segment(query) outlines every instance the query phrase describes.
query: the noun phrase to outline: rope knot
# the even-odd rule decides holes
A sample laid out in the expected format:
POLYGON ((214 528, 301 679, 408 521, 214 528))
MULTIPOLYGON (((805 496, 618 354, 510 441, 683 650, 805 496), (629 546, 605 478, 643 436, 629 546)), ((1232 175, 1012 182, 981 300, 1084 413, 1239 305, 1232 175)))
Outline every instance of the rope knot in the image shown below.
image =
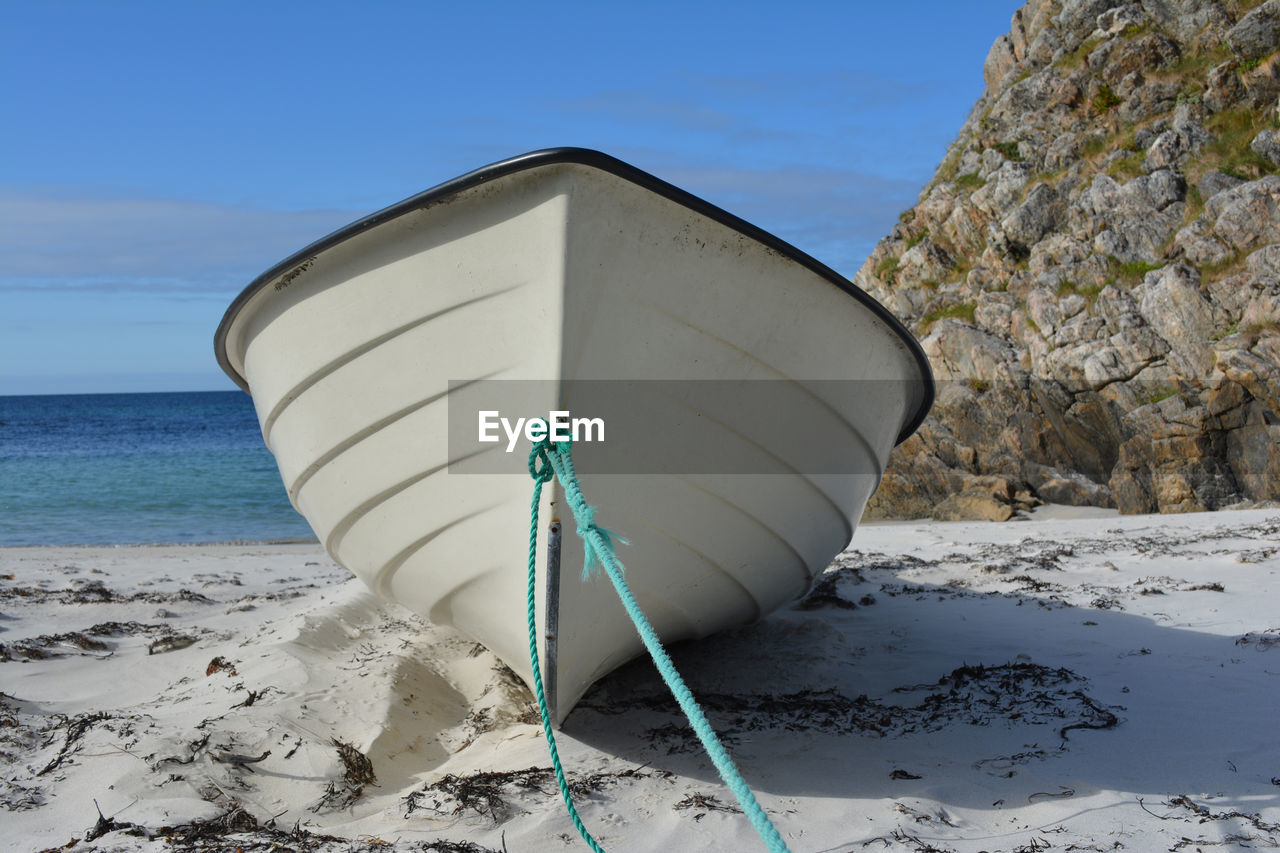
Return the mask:
POLYGON ((568 476, 560 476, 565 488, 565 497, 577 522, 577 532, 583 542, 585 559, 582 576, 584 580, 592 578, 609 561, 621 572, 624 567, 615 552, 615 540, 623 544, 629 544, 625 538, 595 523, 596 508, 585 500, 579 484, 566 446, 565 450, 557 452, 555 460, 568 476))
POLYGON ((554 476, 554 470, 548 455, 554 448, 549 439, 545 438, 534 444, 528 459, 528 469, 531 476, 539 485, 549 482, 554 476))

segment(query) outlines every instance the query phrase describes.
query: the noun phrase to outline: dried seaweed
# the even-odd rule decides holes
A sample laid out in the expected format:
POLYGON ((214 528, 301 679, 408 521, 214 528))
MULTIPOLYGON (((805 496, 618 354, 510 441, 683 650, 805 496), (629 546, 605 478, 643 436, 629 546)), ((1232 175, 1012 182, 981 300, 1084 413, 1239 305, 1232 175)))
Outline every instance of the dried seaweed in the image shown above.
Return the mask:
POLYGON ((183 649, 195 644, 199 639, 191 634, 167 633, 148 644, 148 655, 160 654, 183 649))
POLYGON ((254 772, 252 766, 263 761, 271 755, 271 751, 267 750, 256 756, 224 751, 212 754, 210 758, 214 761, 238 768, 250 772, 254 772))
POLYGON ((368 757, 351 745, 334 738, 330 741, 336 748, 340 759, 344 767, 344 780, 353 787, 377 783, 372 763, 368 757))
POLYGON ((722 803, 716 796, 693 791, 674 805, 672 809, 677 811, 694 810, 700 810, 692 816, 695 822, 699 821, 711 812, 720 812, 741 813, 741 808, 735 805, 722 803))
POLYGON ((1040 593, 1044 592, 1061 593, 1064 589, 1062 586, 1038 579, 1033 578, 1027 574, 1022 574, 1009 579, 1009 581, 1021 585, 1014 591, 1019 592, 1031 592, 1040 593))
MULTIPOLYGON (((834 690, 803 690, 786 694, 738 694, 698 693, 701 706, 716 717, 716 730, 730 746, 746 732, 765 730, 812 731, 835 734, 859 734, 883 737, 899 737, 918 732, 935 732, 954 725, 988 726, 997 721, 1023 725, 1055 725, 1064 741, 1069 731, 1080 729, 1110 729, 1120 724, 1117 716, 1082 690, 1084 680, 1069 669, 1048 667, 1028 662, 1015 662, 997 666, 967 665, 957 668, 934 683, 896 688, 897 693, 928 692, 916 705, 906 706, 881 702, 862 695, 853 698, 834 690)), ((667 693, 629 700, 624 707, 587 698, 577 708, 610 716, 637 708, 677 716, 678 708, 667 693)), ((667 722, 646 731, 651 747, 666 746, 668 754, 697 748, 694 732, 681 722, 667 722)))
POLYGON ((311 810, 317 813, 323 809, 345 809, 354 804, 363 794, 365 785, 377 783, 372 763, 368 757, 352 746, 335 738, 331 738, 331 744, 336 748, 339 759, 344 769, 342 785, 332 779, 328 782, 325 792, 311 810))
POLYGON ((61 766, 67 758, 74 753, 75 749, 86 733, 96 724, 107 719, 111 719, 111 715, 105 712, 96 712, 85 714, 81 714, 71 718, 60 717, 60 724, 54 727, 65 726, 66 730, 63 743, 57 755, 42 769, 35 774, 42 776, 61 766))
MULTIPOLYGON (((644 772, 645 765, 626 770, 591 774, 580 778, 570 777, 568 782, 571 793, 576 797, 585 797, 598 792, 606 788, 615 786, 623 780, 652 777, 656 773, 644 772)), ((656 774, 668 779, 672 775, 669 771, 657 771, 656 774)))
MULTIPOLYGON (((133 621, 127 622, 109 621, 96 624, 86 629, 25 639, 9 644, 0 643, 0 663, 20 659, 41 660, 65 656, 79 652, 103 652, 111 649, 108 644, 96 638, 126 636, 155 636, 160 638, 155 642, 161 642, 166 638, 181 637, 166 623, 150 624, 133 621)), ((194 636, 189 642, 196 642, 194 636)))
POLYGON ((807 596, 802 599, 795 605, 795 609, 811 610, 829 607, 834 607, 842 609, 856 609, 857 605, 852 601, 840 595, 838 589, 841 578, 838 573, 827 573, 822 576, 807 596))
POLYGON ((469 812, 491 819, 496 827, 509 817, 511 808, 504 796, 513 790, 527 791, 533 790, 548 796, 552 791, 546 787, 554 779, 551 768, 531 767, 523 770, 503 771, 484 771, 465 776, 448 774, 420 791, 413 792, 406 797, 406 817, 417 809, 426 809, 438 814, 457 816, 469 812))
POLYGON ((1242 646, 1253 646, 1260 651, 1264 651, 1280 645, 1280 629, 1269 628, 1263 631, 1248 632, 1237 639, 1234 644, 1242 646))
POLYGON ((43 587, 17 586, 0 588, 0 601, 18 599, 31 603, 88 604, 144 602, 160 604, 179 602, 214 604, 214 600, 191 590, 183 588, 175 592, 138 592, 128 595, 120 593, 108 587, 100 580, 74 580, 71 586, 59 589, 48 589, 43 587))
POLYGON ((217 656, 207 665, 205 675, 210 676, 218 672, 226 671, 231 677, 237 674, 234 664, 222 656, 217 656))
POLYGON ((134 823, 115 821, 114 816, 108 817, 103 814, 99 805, 95 799, 94 804, 98 817, 94 826, 85 832, 85 842, 92 842, 107 834, 118 831, 130 831, 130 834, 142 834, 146 831, 134 823))
POLYGON ((427 842, 424 847, 418 848, 425 853, 500 853, 494 849, 485 847, 470 841, 457 842, 441 840, 427 842))
POLYGON ((1215 813, 1207 807, 1196 803, 1185 795, 1178 795, 1165 802, 1166 806, 1183 810, 1164 815, 1157 814, 1146 807, 1142 799, 1138 799, 1139 806, 1150 815, 1164 821, 1177 820, 1202 824, 1213 822, 1227 822, 1240 821, 1264 834, 1260 835, 1243 832, 1231 832, 1214 839, 1192 839, 1184 836, 1168 850, 1177 851, 1189 848, 1200 849, 1206 846, 1220 846, 1237 845, 1240 849, 1259 847, 1280 848, 1280 824, 1264 822, 1258 814, 1244 813, 1234 809, 1215 813))
POLYGON ((892 843, 902 844, 911 844, 912 853, 955 853, 953 848, 936 846, 930 842, 925 841, 916 836, 906 833, 899 829, 895 830, 887 836, 880 836, 870 839, 863 843, 863 848, 869 848, 872 843, 881 842, 887 849, 892 843))
POLYGON ((1211 821, 1240 820, 1263 832, 1272 833, 1280 833, 1280 823, 1269 823, 1262 820, 1259 814, 1248 814, 1235 809, 1215 813, 1207 807, 1194 802, 1187 795, 1180 795, 1170 799, 1167 803, 1170 807, 1181 808, 1195 815, 1200 823, 1211 821))
POLYGON ((38 808, 46 804, 46 798, 44 791, 40 787, 22 785, 10 779, 0 777, 0 808, 10 811, 24 811, 38 808))
MULTIPOLYGON (((272 820, 261 822, 240 803, 233 800, 217 815, 184 823, 153 828, 104 816, 99 809, 97 824, 86 833, 85 841, 94 841, 112 832, 120 832, 128 836, 164 841, 167 849, 181 851, 274 851, 284 850, 311 851, 337 848, 349 853, 386 849, 389 845, 379 839, 355 840, 303 830, 297 823, 290 831, 277 828, 272 820)), ((419 849, 430 850, 490 853, 481 847, 453 846, 453 842, 438 842, 441 846, 428 845, 419 849)))
POLYGON ((32 660, 43 660, 72 654, 74 649, 84 652, 103 652, 108 650, 107 644, 94 638, 86 632, 66 632, 55 635, 44 635, 17 641, 11 644, 0 643, 0 662, 9 662, 21 659, 32 660))
MULTIPOLYGON (((513 794, 534 791, 546 797, 556 797, 556 785, 553 770, 549 767, 530 767, 522 770, 500 771, 483 771, 465 776, 449 774, 420 790, 410 793, 404 800, 406 818, 419 808, 443 815, 456 816, 470 813, 492 820, 495 827, 511 817, 512 806, 506 799, 513 794)), ((656 774, 644 771, 642 766, 621 771, 598 773, 566 780, 574 797, 585 797, 626 780, 649 777, 656 774)), ((657 775, 670 776, 669 772, 657 775)))

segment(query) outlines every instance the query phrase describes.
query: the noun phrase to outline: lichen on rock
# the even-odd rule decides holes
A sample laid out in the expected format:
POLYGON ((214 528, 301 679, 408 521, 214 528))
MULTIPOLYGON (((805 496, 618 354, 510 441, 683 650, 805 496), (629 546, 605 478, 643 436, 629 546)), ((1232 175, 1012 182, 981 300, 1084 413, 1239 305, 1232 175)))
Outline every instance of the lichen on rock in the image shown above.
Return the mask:
POLYGON ((941 384, 935 410, 916 435, 896 449, 868 512, 872 517, 1005 517, 1037 501, 1118 507, 1123 512, 1204 510, 1280 499, 1280 44, 1280 0, 1028 0, 985 58, 986 87, 929 185, 856 274, 854 282, 885 303, 919 334, 941 384))

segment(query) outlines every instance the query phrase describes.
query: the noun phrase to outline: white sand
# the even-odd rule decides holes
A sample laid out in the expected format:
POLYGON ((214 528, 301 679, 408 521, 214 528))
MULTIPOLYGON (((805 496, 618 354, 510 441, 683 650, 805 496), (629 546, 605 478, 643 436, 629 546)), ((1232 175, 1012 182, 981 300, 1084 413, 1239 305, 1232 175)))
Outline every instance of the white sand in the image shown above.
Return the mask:
MULTIPOLYGON (((787 608, 754 626, 674 649, 674 656, 788 843, 794 851, 1190 850, 1280 847, 1280 511, 1258 510, 1185 516, 1050 519, 1005 523, 919 523, 864 526, 830 572, 833 599, 821 606, 787 608)), ((483 649, 375 599, 313 545, 0 549, 0 617, 0 692, 0 843, 14 850, 40 850, 80 839, 74 850, 272 849, 583 850, 543 769, 550 764, 525 694, 483 649), (344 764, 334 739, 369 757, 377 782, 359 782, 359 760, 344 764), (532 773, 470 778, 470 800, 449 779, 533 768, 532 773), (207 674, 218 656, 232 666, 207 674)), ((610 851, 761 849, 647 664, 635 663, 610 677, 566 720, 560 747, 571 776, 591 789, 578 803, 588 826, 610 851)))

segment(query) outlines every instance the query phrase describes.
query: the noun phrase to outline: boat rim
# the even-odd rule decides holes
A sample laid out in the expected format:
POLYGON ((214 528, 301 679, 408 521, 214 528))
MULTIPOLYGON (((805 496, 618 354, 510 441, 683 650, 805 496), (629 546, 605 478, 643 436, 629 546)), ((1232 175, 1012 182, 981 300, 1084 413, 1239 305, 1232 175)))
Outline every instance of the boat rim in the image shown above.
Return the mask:
POLYGON ((607 172, 655 193, 738 232, 819 275, 864 305, 896 334, 914 358, 918 368, 923 392, 919 406, 899 433, 895 443, 901 443, 914 433, 930 411, 936 392, 932 371, 925 353, 913 334, 885 307, 846 277, 784 240, 695 195, 612 156, 596 150, 577 147, 560 147, 537 150, 486 165, 402 200, 336 230, 283 259, 249 283, 230 304, 213 336, 218 365, 242 390, 249 392, 248 382, 229 362, 225 341, 241 310, 260 290, 325 251, 349 239, 413 211, 420 210, 487 183, 523 171, 557 165, 580 165, 607 172))

